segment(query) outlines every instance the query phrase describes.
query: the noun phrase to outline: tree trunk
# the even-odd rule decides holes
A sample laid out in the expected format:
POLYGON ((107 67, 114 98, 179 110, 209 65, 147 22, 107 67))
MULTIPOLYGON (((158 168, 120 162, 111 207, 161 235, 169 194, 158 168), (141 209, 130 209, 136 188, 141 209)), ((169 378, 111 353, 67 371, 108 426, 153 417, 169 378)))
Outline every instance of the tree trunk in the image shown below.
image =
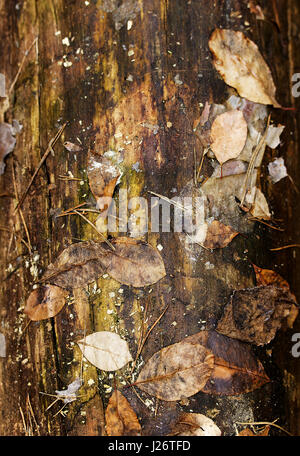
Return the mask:
MULTIPOLYGON (((275 231, 260 223, 253 224, 247 235, 237 237, 228 247, 211 252, 204 250, 194 260, 176 233, 151 233, 151 226, 143 239, 154 246, 161 245, 167 276, 148 290, 122 286, 123 293, 119 293, 120 283, 104 277, 83 289, 76 289, 61 312, 54 318, 28 324, 23 311, 27 297, 45 269, 65 247, 80 240, 102 240, 96 231, 77 215, 58 217, 61 211, 85 202, 93 206, 95 202, 89 188, 86 170, 89 150, 101 154, 110 150, 122 154, 124 173, 115 193, 117 199, 119 188, 128 189, 130 197, 143 196, 150 202, 151 191, 169 197, 184 191, 193 180, 195 166, 202 158, 192 125, 200 115, 205 103, 222 103, 229 97, 229 89, 213 67, 207 40, 216 27, 242 31, 258 45, 272 71, 281 105, 295 107, 297 100, 291 96, 292 76, 300 68, 299 43, 300 10, 297 0, 259 1, 267 13, 265 21, 256 20, 244 0, 122 0, 67 0, 29 0, 17 3, 0 0, 1 36, 1 73, 5 74, 7 92, 20 67, 19 75, 9 94, 3 120, 10 123, 16 118, 22 126, 13 154, 7 155, 5 173, 0 176, 1 282, 1 330, 6 340, 6 357, 0 358, 0 435, 104 435, 104 410, 116 382, 120 388, 124 378, 111 378, 88 363, 83 363, 83 386, 77 399, 59 412, 63 402, 57 402, 48 410, 55 398, 55 391, 65 389, 81 372, 81 353, 76 342, 86 334, 97 331, 117 331, 128 340, 133 357, 137 349, 145 307, 150 328, 168 304, 168 309, 147 340, 142 355, 145 362, 155 352, 203 329, 213 329, 233 290, 255 285, 251 262, 278 271, 288 280, 294 293, 300 293, 299 256, 297 248, 270 253, 271 248, 300 242, 299 199, 292 183, 286 179, 273 186, 267 179, 267 165, 274 156, 283 156, 290 175, 295 183, 299 167, 298 152, 299 112, 270 109, 273 122, 286 125, 280 151, 267 150, 263 164, 261 184, 276 218, 282 220, 283 232, 275 231), (21 198, 49 143, 64 122, 68 123, 60 139, 41 167, 19 210, 15 211, 16 202, 21 198), (81 144, 82 151, 72 152, 63 147, 64 141, 81 144), (213 264, 213 269, 207 269, 204 264, 213 264)), ((142 424, 144 435, 165 435, 181 410, 203 413, 213 418, 225 435, 235 434, 238 422, 279 420, 279 424, 295 435, 300 434, 300 363, 291 356, 291 336, 300 329, 299 318, 293 329, 279 332, 268 354, 265 348, 256 351, 272 381, 251 393, 239 396, 216 396, 200 393, 190 399, 188 405, 151 400, 140 400, 133 389, 125 388, 125 393, 142 424)), ((210 175, 208 160, 203 167, 204 178, 210 175)), ((95 223, 96 215, 86 213, 90 220, 95 223)))

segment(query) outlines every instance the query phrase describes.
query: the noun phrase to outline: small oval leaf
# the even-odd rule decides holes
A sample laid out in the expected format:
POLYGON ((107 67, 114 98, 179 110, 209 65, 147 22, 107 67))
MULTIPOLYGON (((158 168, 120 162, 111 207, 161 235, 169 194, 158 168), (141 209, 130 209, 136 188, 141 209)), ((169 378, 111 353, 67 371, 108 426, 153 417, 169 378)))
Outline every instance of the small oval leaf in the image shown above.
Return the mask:
POLYGON ((47 319, 53 317, 58 314, 65 304, 65 299, 68 293, 63 289, 53 285, 44 285, 46 286, 41 286, 34 290, 32 292, 28 298, 25 307, 24 312, 31 320, 36 321, 47 319))
POLYGON ((115 371, 123 367, 133 359, 129 351, 127 342, 118 335, 118 334, 106 331, 101 331, 90 334, 83 339, 77 342, 85 358, 92 364, 101 370, 110 371, 115 371))
POLYGON ((120 391, 115 390, 109 400, 105 414, 106 427, 106 431, 109 436, 141 436, 141 426, 135 413, 126 398, 122 395, 120 391))

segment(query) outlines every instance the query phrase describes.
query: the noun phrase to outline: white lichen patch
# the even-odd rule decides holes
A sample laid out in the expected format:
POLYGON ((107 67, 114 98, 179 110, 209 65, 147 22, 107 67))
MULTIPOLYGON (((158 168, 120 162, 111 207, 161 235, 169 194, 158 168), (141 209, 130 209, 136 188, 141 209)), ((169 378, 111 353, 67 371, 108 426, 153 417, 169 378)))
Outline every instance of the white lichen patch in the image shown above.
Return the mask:
POLYGON ((62 39, 62 44, 66 46, 70 46, 70 42, 68 37, 66 37, 62 39))

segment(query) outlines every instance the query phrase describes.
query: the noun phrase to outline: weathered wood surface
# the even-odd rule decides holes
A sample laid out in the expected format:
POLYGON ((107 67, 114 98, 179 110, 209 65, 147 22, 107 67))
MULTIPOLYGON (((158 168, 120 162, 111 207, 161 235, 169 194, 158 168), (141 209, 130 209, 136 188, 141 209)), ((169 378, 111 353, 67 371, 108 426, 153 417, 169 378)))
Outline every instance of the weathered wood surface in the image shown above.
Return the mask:
MULTIPOLYGON (((228 90, 212 66, 207 40, 215 27, 220 26, 244 31, 258 44, 271 68, 278 88, 278 100, 285 106, 297 106, 298 102, 290 96, 292 74, 300 70, 298 47, 299 41, 300 11, 296 0, 278 0, 280 34, 274 23, 257 21, 247 7, 247 1, 165 0, 123 1, 124 10, 117 8, 121 2, 110 0, 84 2, 80 0, 25 1, 17 4, 0 0, 1 37, 0 46, 1 63, 0 71, 6 75, 7 87, 12 82, 25 52, 37 36, 37 43, 30 52, 10 97, 10 106, 5 115, 5 121, 18 120, 23 126, 14 151, 6 160, 5 174, 0 177, 0 194, 8 193, 0 199, 1 316, 0 327, 7 340, 7 357, 0 360, 0 434, 83 435, 103 435, 103 409, 109 397, 103 386, 114 382, 84 362, 84 386, 77 401, 66 407, 67 415, 58 414, 60 403, 45 411, 55 398, 40 393, 55 394, 55 390, 64 388, 80 374, 81 356, 75 341, 92 331, 116 328, 125 334, 135 353, 143 314, 140 306, 149 308, 149 324, 153 323, 168 303, 168 311, 152 333, 143 351, 144 361, 160 348, 197 332, 204 325, 212 328, 233 289, 254 285, 254 280, 249 261, 278 271, 291 282, 292 291, 299 294, 299 252, 295 249, 270 254, 269 248, 299 241, 299 201, 292 185, 286 179, 275 186, 264 184, 276 218, 283 219, 284 233, 273 232, 260 224, 250 236, 236 238, 227 249, 204 253, 194 265, 189 260, 176 235, 169 233, 149 233, 144 238, 154 245, 160 242, 168 276, 150 291, 139 292, 123 286, 124 294, 118 295, 119 283, 103 278, 85 290, 77 290, 58 316, 48 321, 33 323, 23 332, 26 322, 22 309, 33 284, 50 262, 68 245, 79 240, 98 239, 97 233, 79 217, 56 217, 61 210, 92 199, 86 175, 88 149, 102 152, 123 148, 126 171, 120 187, 130 188, 130 196, 142 195, 149 199, 148 190, 170 196, 173 188, 182 189, 193 177, 195 139, 191 125, 201 111, 200 103, 225 100, 228 90), (31 254, 22 239, 29 243, 19 212, 15 213, 14 178, 19 196, 23 193, 50 140, 66 120, 68 124, 61 139, 42 167, 22 206, 22 211, 30 236, 31 254), (75 155, 62 147, 63 140, 75 142, 78 136, 84 148, 75 155), (83 181, 64 181, 58 177, 70 173, 83 181), (213 262, 215 268, 207 271, 202 265, 207 261, 213 262), (157 133, 140 124, 159 125, 157 133), (131 168, 137 161, 140 165, 141 173, 131 168), (37 423, 29 412, 28 397, 37 423), (61 43, 64 37, 69 37, 70 46, 61 43), (127 20, 133 20, 132 28, 127 31, 127 20), (122 298, 118 300, 109 296, 111 291, 122 298), (230 14, 240 10, 240 15, 230 14)), ((213 397, 200 393, 189 400, 189 405, 153 403, 147 408, 130 388, 125 393, 142 421, 146 435, 167 433, 169 423, 181 409, 210 414, 226 435, 235 433, 236 421, 271 421, 280 417, 280 424, 299 435, 300 375, 299 361, 290 357, 292 331, 281 333, 276 340, 272 359, 262 350, 258 351, 272 382, 254 393, 234 398, 213 397)), ((272 113, 272 119, 287 125, 280 154, 285 157, 289 172, 296 183, 299 170, 298 150, 299 114, 277 110, 272 113)), ((273 2, 261 2, 274 18, 273 2)))

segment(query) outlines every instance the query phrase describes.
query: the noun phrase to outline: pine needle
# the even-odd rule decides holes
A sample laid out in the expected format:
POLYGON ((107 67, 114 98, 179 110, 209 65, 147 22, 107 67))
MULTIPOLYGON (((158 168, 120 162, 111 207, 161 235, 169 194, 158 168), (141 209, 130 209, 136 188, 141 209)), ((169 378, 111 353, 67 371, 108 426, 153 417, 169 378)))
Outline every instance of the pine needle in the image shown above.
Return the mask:
POLYGON ((287 245, 282 247, 271 249, 269 250, 272 251, 280 251, 285 249, 294 248, 300 247, 300 244, 290 244, 292 245, 287 245))

